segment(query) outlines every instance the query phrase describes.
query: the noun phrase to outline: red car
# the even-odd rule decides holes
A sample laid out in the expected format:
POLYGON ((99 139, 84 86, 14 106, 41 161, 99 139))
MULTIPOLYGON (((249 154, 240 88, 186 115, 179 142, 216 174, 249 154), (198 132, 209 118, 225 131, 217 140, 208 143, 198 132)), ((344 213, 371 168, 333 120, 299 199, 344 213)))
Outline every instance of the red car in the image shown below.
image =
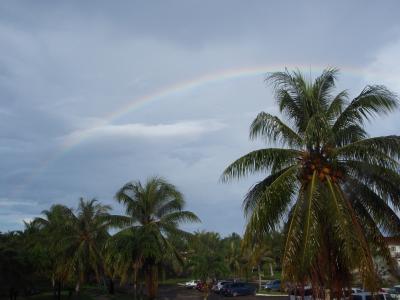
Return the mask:
POLYGON ((197 290, 202 292, 204 291, 206 287, 206 283, 205 282, 201 282, 201 281, 197 283, 196 288, 197 290))

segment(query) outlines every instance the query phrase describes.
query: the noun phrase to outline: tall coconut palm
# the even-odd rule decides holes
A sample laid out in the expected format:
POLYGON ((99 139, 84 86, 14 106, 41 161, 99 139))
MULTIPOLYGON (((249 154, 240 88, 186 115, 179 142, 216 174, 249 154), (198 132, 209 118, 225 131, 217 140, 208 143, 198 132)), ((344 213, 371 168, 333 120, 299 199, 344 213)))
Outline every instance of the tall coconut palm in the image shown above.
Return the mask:
POLYGON ((158 285, 158 271, 157 267, 167 251, 179 256, 174 247, 168 240, 168 235, 188 235, 188 233, 180 229, 179 225, 184 222, 195 222, 199 221, 198 217, 192 212, 183 210, 185 203, 183 196, 174 185, 159 177, 152 177, 143 185, 138 181, 125 184, 117 193, 115 197, 117 201, 121 203, 125 206, 126 212, 126 216, 119 216, 114 218, 123 228, 119 234, 132 234, 135 238, 137 243, 140 247, 137 256, 141 258, 141 264, 145 275, 145 279, 148 297, 152 299, 156 296, 158 285))
POLYGON ((286 235, 282 264, 284 280, 300 283, 313 282, 315 286, 326 286, 337 292, 350 285, 352 271, 357 270, 361 273, 365 286, 375 289, 377 280, 371 253, 371 246, 379 250, 379 255, 391 260, 381 230, 389 234, 400 234, 400 221, 395 212, 400 208, 400 177, 399 172, 400 136, 369 137, 365 129, 365 123, 378 115, 389 113, 398 107, 398 97, 382 85, 368 85, 359 95, 350 101, 345 90, 334 95, 335 82, 337 74, 337 69, 327 69, 313 81, 307 80, 299 71, 291 72, 287 71, 272 73, 266 79, 273 87, 277 104, 286 121, 266 112, 260 112, 250 127, 250 139, 260 138, 274 146, 253 151, 240 158, 227 167, 222 176, 225 181, 255 173, 271 173, 250 189, 244 200, 244 211, 248 218, 246 237, 262 236, 274 230, 284 222, 286 235))

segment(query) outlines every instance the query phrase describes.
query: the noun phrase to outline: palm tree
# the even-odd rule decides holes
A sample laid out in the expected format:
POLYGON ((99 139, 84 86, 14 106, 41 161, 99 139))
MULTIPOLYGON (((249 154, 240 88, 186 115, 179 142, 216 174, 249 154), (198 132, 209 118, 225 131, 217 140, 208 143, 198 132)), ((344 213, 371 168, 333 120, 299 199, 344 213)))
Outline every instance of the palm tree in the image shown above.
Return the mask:
POLYGON ((80 292, 80 285, 87 279, 86 276, 93 271, 98 281, 104 276, 104 267, 102 253, 102 249, 109 236, 108 231, 110 227, 110 214, 111 206, 100 204, 96 199, 86 200, 80 198, 78 207, 76 214, 70 213, 70 222, 66 223, 66 234, 60 240, 62 251, 68 259, 68 265, 70 272, 75 274, 76 278, 76 292, 80 292))
MULTIPOLYGON (((131 230, 123 230, 115 234, 109 238, 104 247, 105 269, 111 278, 119 277, 121 285, 130 281, 134 283, 135 294, 137 290, 137 280, 139 271, 142 266, 143 257, 141 256, 139 236, 136 228, 131 230)), ((110 285, 110 290, 113 290, 113 283, 111 280, 110 285)))
POLYGON ((60 239, 66 234, 65 226, 70 222, 72 215, 72 210, 66 206, 57 204, 52 206, 49 210, 42 211, 43 217, 38 217, 33 220, 31 226, 38 228, 40 231, 37 242, 43 245, 47 245, 46 252, 50 266, 51 274, 51 279, 55 295, 59 300, 61 297, 61 288, 63 284, 68 278, 69 274, 67 268, 66 256, 62 252, 60 248, 60 239))
POLYGON ((247 263, 248 263, 252 270, 256 265, 258 276, 259 288, 261 291, 262 285, 262 272, 263 266, 267 263, 269 263, 270 271, 271 276, 273 276, 273 269, 272 265, 274 261, 272 251, 272 245, 268 241, 266 237, 264 239, 260 240, 257 239, 250 242, 247 240, 245 240, 242 246, 243 247, 243 251, 246 256, 247 263))
POLYGON ((368 85, 359 95, 349 102, 346 90, 333 95, 338 70, 329 68, 313 81, 305 79, 299 71, 291 72, 287 71, 272 73, 266 79, 272 84, 280 111, 286 118, 286 122, 275 116, 265 112, 260 112, 250 127, 250 139, 260 138, 272 144, 281 146, 253 151, 240 158, 227 167, 222 176, 223 182, 258 172, 271 173, 251 188, 244 199, 244 210, 248 220, 245 236, 249 239, 267 234, 285 223, 285 243, 282 261, 283 277, 286 281, 302 284, 311 282, 316 286, 324 286, 338 292, 345 286, 349 286, 353 271, 358 269, 366 287, 376 289, 377 279, 370 249, 375 246, 381 256, 391 259, 381 231, 394 235, 400 233, 400 221, 395 211, 400 208, 400 177, 399 172, 400 136, 369 137, 365 129, 365 121, 369 121, 378 115, 389 113, 398 107, 397 96, 382 85, 368 85))
POLYGON ((101 251, 109 235, 107 230, 110 226, 110 207, 99 203, 96 199, 88 200, 81 198, 76 213, 71 209, 61 205, 55 205, 48 211, 44 211, 45 218, 36 218, 34 222, 40 225, 46 232, 51 250, 54 255, 54 261, 55 273, 60 281, 71 280, 75 280, 76 284, 75 290, 79 293, 81 284, 85 281, 88 273, 93 272, 98 280, 104 275, 103 256, 102 258, 101 251))
POLYGON ((188 261, 189 270, 198 278, 205 282, 209 280, 221 277, 230 273, 227 264, 222 241, 219 234, 216 232, 198 231, 200 232, 195 232, 189 244, 189 249, 190 253, 188 261))
POLYGON ((226 260, 229 268, 234 278, 236 278, 240 277, 240 273, 242 265, 242 260, 241 240, 237 239, 237 240, 233 239, 229 241, 227 252, 226 260))
MULTIPOLYGON (((183 196, 174 185, 159 177, 153 177, 148 179, 144 186, 138 181, 125 184, 117 193, 115 197, 117 201, 125 206, 126 212, 126 216, 115 216, 114 220, 120 224, 123 228, 119 234, 124 235, 130 235, 135 237, 136 244, 140 246, 139 251, 135 256, 140 260, 133 259, 135 268, 139 262, 144 271, 148 297, 152 299, 156 296, 158 285, 158 266, 166 252, 174 253, 179 259, 179 255, 172 244, 168 241, 168 235, 181 235, 186 236, 189 234, 179 228, 179 224, 185 222, 195 222, 199 221, 198 217, 192 212, 183 210, 185 203, 183 196)), ((130 251, 128 246, 126 251, 130 251)))

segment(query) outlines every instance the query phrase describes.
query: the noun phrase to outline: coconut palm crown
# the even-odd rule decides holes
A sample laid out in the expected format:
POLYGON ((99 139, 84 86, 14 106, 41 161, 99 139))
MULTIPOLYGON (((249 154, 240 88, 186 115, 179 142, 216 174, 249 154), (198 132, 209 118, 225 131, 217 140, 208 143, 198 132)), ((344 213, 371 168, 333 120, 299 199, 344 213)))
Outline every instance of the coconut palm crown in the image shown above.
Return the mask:
POLYGON ((246 238, 251 239, 265 235, 284 224, 285 235, 282 263, 284 280, 294 283, 328 287, 337 291, 350 284, 354 271, 358 271, 366 287, 376 288, 377 277, 374 269, 372 250, 392 263, 382 232, 395 235, 400 234, 400 221, 396 214, 400 206, 400 178, 399 171, 400 137, 395 135, 376 137, 369 137, 365 129, 365 122, 379 115, 394 111, 398 106, 397 96, 382 85, 370 85, 364 88, 359 95, 350 101, 346 90, 334 94, 337 69, 329 68, 313 81, 306 79, 299 71, 291 72, 287 70, 270 74, 266 80, 272 84, 276 101, 285 120, 265 112, 259 113, 250 128, 250 139, 260 138, 276 147, 253 151, 238 159, 225 169, 221 180, 226 181, 259 172, 270 174, 252 187, 245 197, 243 205, 247 219, 246 238))

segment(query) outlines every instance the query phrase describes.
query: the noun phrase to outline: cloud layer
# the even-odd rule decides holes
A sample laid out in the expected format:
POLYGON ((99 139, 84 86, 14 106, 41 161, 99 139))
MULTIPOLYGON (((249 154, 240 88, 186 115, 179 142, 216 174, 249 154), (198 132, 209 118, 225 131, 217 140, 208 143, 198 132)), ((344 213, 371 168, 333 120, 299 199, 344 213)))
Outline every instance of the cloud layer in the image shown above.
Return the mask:
MULTIPOLYGON (((54 203, 63 203, 74 208, 79 197, 95 197, 122 212, 113 197, 118 188, 130 180, 143 180, 152 175, 163 176, 179 187, 186 196, 188 208, 198 213, 204 223, 189 228, 215 230, 225 234, 235 231, 242 232, 245 222, 240 203, 248 188, 266 174, 259 174, 231 184, 221 184, 218 179, 225 167, 244 153, 263 146, 263 141, 248 142, 248 126, 260 110, 277 113, 270 88, 264 84, 265 74, 214 82, 146 103, 134 110, 124 111, 131 103, 164 88, 178 85, 191 79, 228 70, 266 65, 281 65, 282 71, 285 66, 302 65, 310 66, 305 72, 318 73, 321 66, 336 66, 345 70, 364 69, 370 72, 354 74, 344 71, 339 79, 339 88, 346 88, 355 96, 367 83, 383 83, 399 93, 400 22, 397 15, 400 5, 397 0, 380 3, 360 1, 336 1, 329 4, 311 0, 306 3, 253 1, 170 1, 148 2, 122 1, 116 5, 107 1, 29 2, 8 1, 0 3, 0 169, 0 231, 23 228, 22 220, 29 220, 54 203), (122 110, 122 114, 110 121, 109 115, 122 110)), ((371 134, 399 133, 398 113, 369 126, 371 134)))

